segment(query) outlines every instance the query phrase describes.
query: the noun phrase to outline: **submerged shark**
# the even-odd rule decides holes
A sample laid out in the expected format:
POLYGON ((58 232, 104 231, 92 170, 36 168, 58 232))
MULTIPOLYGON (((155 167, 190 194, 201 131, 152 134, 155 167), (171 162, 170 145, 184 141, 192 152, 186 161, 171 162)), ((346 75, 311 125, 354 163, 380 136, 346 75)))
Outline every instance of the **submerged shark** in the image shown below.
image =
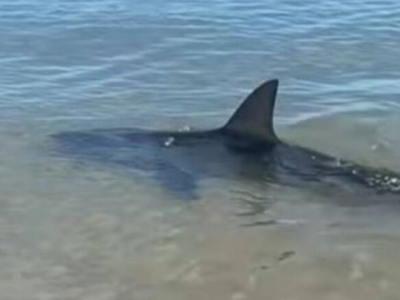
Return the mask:
POLYGON ((329 156, 313 150, 281 141, 275 133, 273 126, 273 115, 279 80, 271 80, 262 84, 249 95, 225 125, 219 129, 199 131, 151 131, 136 129, 109 129, 58 133, 53 136, 57 141, 58 150, 79 159, 91 160, 123 167, 145 176, 151 176, 169 189, 186 198, 194 199, 198 197, 197 181, 203 178, 223 178, 243 180, 255 180, 260 182, 303 186, 310 183, 316 186, 323 185, 339 187, 345 183, 379 193, 400 194, 400 175, 390 170, 367 167, 335 157, 329 156))

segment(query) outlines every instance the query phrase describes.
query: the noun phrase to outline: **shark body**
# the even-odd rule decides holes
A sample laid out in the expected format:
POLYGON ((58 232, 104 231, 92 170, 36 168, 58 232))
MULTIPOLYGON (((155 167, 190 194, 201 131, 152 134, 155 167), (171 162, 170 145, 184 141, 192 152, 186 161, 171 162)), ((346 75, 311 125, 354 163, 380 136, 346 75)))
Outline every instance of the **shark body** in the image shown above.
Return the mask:
POLYGON ((254 180, 269 183, 302 185, 308 183, 335 185, 339 186, 344 183, 366 188, 376 193, 400 194, 400 175, 389 170, 371 168, 282 141, 277 136, 273 128, 273 114, 278 85, 278 80, 272 80, 264 83, 257 88, 247 97, 223 128, 201 131, 149 131, 137 129, 105 129, 57 133, 53 136, 57 141, 58 149, 79 159, 88 159, 120 166, 130 170, 138 171, 146 176, 150 175, 166 187, 187 198, 198 198, 197 182, 205 177, 211 177, 244 180, 254 180))

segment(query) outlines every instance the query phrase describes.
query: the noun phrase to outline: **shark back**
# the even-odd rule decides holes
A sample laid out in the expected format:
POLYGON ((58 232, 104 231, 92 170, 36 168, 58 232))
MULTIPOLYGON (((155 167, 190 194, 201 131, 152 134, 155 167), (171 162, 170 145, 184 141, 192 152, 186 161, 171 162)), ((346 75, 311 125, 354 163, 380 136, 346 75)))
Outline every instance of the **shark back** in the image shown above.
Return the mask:
POLYGON ((228 133, 243 137, 251 138, 262 141, 269 142, 278 142, 279 140, 276 135, 273 128, 273 114, 278 85, 278 80, 271 80, 264 83, 257 88, 248 96, 223 128, 224 131, 228 133))

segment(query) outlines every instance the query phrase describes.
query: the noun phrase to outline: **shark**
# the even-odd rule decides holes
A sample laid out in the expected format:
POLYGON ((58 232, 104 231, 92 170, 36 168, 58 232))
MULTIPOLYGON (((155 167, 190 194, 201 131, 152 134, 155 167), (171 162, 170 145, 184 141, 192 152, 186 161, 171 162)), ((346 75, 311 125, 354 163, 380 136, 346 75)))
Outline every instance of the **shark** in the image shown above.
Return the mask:
POLYGON ((79 160, 86 160, 121 167, 138 176, 150 177, 175 194, 186 199, 199 199, 199 181, 205 178, 219 178, 246 181, 255 181, 264 185, 272 184, 316 187, 316 186, 340 188, 345 184, 362 188, 372 193, 400 195, 400 174, 391 170, 366 166, 334 156, 327 155, 312 149, 281 140, 275 132, 273 124, 274 109, 279 82, 276 78, 265 82, 260 85, 248 95, 225 125, 220 128, 203 130, 152 131, 143 129, 123 128, 111 128, 82 131, 74 131, 55 133, 52 137, 56 140, 57 152, 65 154, 79 160))

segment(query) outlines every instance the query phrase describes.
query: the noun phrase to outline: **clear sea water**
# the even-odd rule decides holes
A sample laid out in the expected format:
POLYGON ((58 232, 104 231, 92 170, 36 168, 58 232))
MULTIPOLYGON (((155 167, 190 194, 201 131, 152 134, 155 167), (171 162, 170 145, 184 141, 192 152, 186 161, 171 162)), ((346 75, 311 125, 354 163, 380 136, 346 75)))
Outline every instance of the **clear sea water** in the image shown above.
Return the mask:
POLYGON ((38 0, 0 1, 0 298, 5 300, 64 299, 147 299, 233 299, 299 299, 399 299, 400 203, 382 198, 382 205, 370 205, 362 199, 335 199, 310 191, 280 188, 264 194, 257 188, 221 180, 202 181, 201 200, 192 202, 176 201, 153 180, 136 180, 121 171, 90 164, 79 164, 51 155, 48 148, 51 134, 66 130, 95 128, 134 127, 179 129, 187 125, 210 128, 224 123, 243 98, 262 81, 273 77, 281 80, 276 116, 277 131, 285 139, 365 164, 400 170, 398 129, 400 125, 400 2, 396 0, 301 1, 175 0, 88 0, 84 1, 38 0))

